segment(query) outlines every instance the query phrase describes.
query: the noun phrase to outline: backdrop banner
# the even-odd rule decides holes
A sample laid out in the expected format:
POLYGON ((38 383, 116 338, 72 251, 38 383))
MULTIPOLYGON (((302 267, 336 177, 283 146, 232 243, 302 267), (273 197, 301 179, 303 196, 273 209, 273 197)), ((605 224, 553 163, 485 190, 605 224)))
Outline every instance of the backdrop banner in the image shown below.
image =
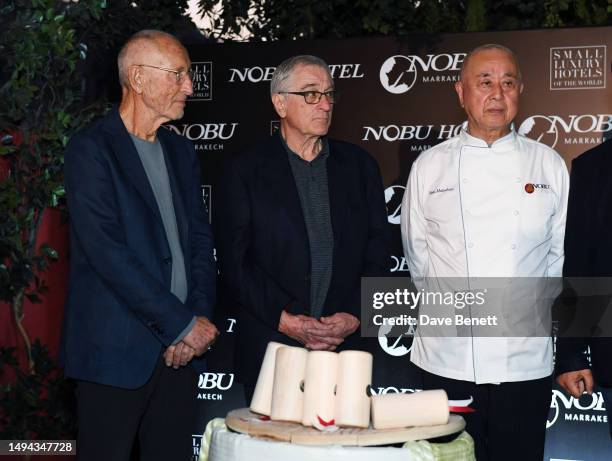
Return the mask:
MULTIPOLYGON (((498 43, 513 49, 518 54, 525 86, 515 124, 516 131, 557 149, 569 165, 572 159, 612 135, 612 86, 610 81, 611 61, 607 48, 612 46, 612 27, 597 28, 431 35, 412 35, 396 39, 388 38, 203 45, 189 49, 195 72, 194 91, 182 120, 168 124, 168 128, 192 140, 201 159, 203 184, 202 195, 210 216, 216 185, 224 159, 278 130, 279 122, 270 101, 269 84, 276 65, 286 58, 298 54, 314 54, 327 61, 341 96, 335 107, 330 136, 357 144, 371 153, 379 162, 385 188, 389 226, 393 236, 391 269, 392 275, 409 276, 402 250, 399 225, 401 200, 412 162, 424 150, 457 134, 465 118, 453 88, 467 52, 477 46, 488 43, 498 43)), ((600 392, 576 400, 555 387, 552 394, 547 436, 545 459, 601 460, 609 457, 612 443, 607 436, 607 418, 600 392)), ((239 329, 249 327, 236 323, 235 306, 229 294, 221 292, 215 321, 222 334, 209 355, 210 370, 199 376, 197 384, 201 421, 193 430, 194 461, 197 457, 202 432, 207 421, 232 409, 245 406, 242 387, 233 377, 234 336, 239 329)), ((374 361, 374 393, 411 392, 422 388, 420 372, 408 361, 411 344, 410 332, 382 326, 378 337, 370 340, 374 361)), ((516 402, 516 411, 521 411, 521 402, 516 402)))

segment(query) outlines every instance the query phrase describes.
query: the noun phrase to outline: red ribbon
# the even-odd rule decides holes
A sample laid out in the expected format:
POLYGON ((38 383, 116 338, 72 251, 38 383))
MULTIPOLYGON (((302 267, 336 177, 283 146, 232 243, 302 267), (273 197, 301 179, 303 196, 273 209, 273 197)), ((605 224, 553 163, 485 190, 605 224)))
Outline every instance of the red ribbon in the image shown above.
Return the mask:
POLYGON ((321 418, 321 417, 317 415, 318 420, 320 424, 324 427, 326 427, 333 426, 335 423, 335 419, 331 419, 330 421, 326 421, 321 418))
POLYGON ((449 411, 455 413, 472 413, 476 411, 476 410, 468 406, 449 406, 449 411))

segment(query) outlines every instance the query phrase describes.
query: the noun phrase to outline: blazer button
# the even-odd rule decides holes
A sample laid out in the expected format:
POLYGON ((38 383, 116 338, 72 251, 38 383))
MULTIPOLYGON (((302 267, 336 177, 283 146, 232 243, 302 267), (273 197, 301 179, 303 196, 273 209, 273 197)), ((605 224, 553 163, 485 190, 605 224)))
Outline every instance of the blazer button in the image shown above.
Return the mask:
POLYGON ((304 280, 308 282, 309 281, 311 280, 311 275, 309 274, 305 276, 304 279, 304 280))
POLYGON ((166 264, 170 264, 172 260, 172 258, 170 257, 165 257, 163 260, 164 263, 166 264))

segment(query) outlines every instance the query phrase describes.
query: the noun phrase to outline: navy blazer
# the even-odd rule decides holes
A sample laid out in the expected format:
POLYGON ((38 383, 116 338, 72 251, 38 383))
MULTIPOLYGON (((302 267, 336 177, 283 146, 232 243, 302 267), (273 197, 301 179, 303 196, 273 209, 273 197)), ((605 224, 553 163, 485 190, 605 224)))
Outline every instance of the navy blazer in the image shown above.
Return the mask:
MULTIPOLYGON (((310 253, 308 237, 298 192, 285 148, 278 133, 230 160, 217 188, 214 224, 219 262, 223 279, 240 308, 237 329, 236 364, 239 377, 245 384, 255 384, 267 343, 272 340, 297 345, 292 340, 276 331, 282 310, 295 314, 310 314, 310 253)), ((383 276, 388 273, 390 258, 388 240, 388 227, 383 188, 377 162, 366 152, 353 144, 329 140, 330 155, 327 160, 329 199, 334 242, 332 276, 322 315, 327 316, 337 312, 348 312, 360 318, 360 282, 362 276, 383 276)), ((346 345, 355 346, 355 342, 347 341, 346 345)), ((357 330, 352 339, 360 337, 357 330)))
MULTIPOLYGON (((612 277, 612 239, 609 234, 612 226, 612 140, 608 140, 576 158, 572 164, 565 239, 565 256, 563 272, 565 277, 612 277)), ((584 352, 590 345, 593 372, 596 381, 605 386, 612 386, 612 367, 609 362, 612 355, 612 338, 557 338, 555 374, 590 368, 584 352)), ((609 302, 610 298, 601 300, 603 309, 609 302)), ((591 301, 590 308, 596 307, 591 301)))
POLYGON ((211 318, 215 299, 216 268, 213 255, 213 237, 204 213, 200 182, 200 166, 192 144, 187 140, 165 129, 159 129, 157 135, 163 147, 173 199, 180 241, 184 256, 189 296, 184 304, 170 292, 171 274, 171 254, 157 203, 139 156, 117 110, 113 111, 75 135, 68 144, 65 155, 65 185, 70 215, 70 283, 63 326, 62 353, 66 375, 73 378, 130 389, 143 385, 150 377, 162 350, 173 342, 195 315, 211 318))

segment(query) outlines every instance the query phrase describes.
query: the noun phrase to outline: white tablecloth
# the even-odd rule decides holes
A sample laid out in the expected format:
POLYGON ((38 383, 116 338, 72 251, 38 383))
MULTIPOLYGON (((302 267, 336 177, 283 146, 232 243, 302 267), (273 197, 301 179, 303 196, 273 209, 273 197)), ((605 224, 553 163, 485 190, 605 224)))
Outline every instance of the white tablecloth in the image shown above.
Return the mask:
POLYGON ((375 461, 380 459, 387 461, 434 461, 438 460, 471 461, 475 459, 472 439, 465 433, 461 434, 456 440, 448 444, 431 444, 427 441, 409 442, 402 448, 384 447, 307 446, 297 445, 284 442, 269 441, 234 432, 226 428, 219 419, 215 425, 209 425, 202 440, 202 452, 199 460, 218 461, 323 461, 375 461), (208 449, 208 459, 204 452, 208 449))

